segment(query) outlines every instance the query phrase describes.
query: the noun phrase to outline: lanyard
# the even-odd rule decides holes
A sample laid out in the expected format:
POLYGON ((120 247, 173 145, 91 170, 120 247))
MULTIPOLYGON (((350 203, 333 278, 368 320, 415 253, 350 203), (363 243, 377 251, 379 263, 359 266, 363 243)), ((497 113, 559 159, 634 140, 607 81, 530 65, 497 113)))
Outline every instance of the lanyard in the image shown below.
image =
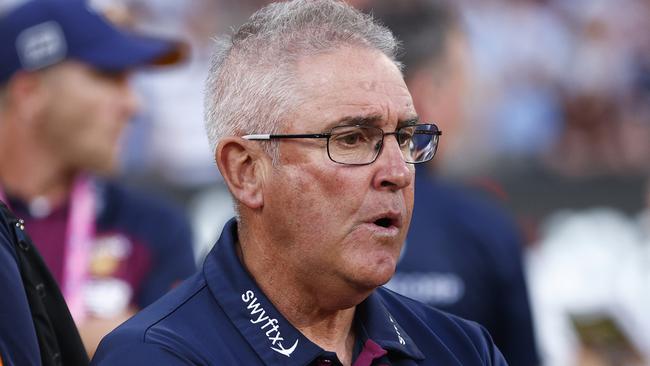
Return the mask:
MULTIPOLYGON (((61 289, 67 305, 76 323, 81 324, 85 318, 84 285, 88 278, 88 271, 91 248, 95 233, 96 193, 92 182, 89 177, 81 175, 75 179, 70 196, 70 208, 65 236, 63 277, 61 285, 61 289)), ((9 205, 3 191, 0 187, 0 199, 9 205)))

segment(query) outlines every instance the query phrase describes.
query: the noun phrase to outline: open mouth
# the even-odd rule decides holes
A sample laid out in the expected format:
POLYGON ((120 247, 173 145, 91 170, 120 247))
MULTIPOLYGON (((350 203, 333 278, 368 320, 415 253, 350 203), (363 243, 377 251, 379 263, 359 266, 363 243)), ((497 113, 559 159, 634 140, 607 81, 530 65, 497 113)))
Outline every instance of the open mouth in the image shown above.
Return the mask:
POLYGON ((395 226, 395 220, 391 218, 387 217, 383 217, 374 221, 374 224, 381 227, 386 228, 388 228, 392 226, 395 226))

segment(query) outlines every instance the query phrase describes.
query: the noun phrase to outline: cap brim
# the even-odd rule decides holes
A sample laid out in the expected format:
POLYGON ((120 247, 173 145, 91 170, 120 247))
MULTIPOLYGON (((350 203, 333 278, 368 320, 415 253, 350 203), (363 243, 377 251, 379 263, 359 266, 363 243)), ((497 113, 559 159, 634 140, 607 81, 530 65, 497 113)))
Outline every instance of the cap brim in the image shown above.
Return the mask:
POLYGON ((178 41, 170 41, 139 36, 121 32, 115 33, 109 39, 97 40, 93 46, 87 47, 69 56, 89 64, 99 69, 109 71, 125 71, 136 68, 149 65, 155 65, 159 66, 176 64, 187 58, 187 45, 178 41))

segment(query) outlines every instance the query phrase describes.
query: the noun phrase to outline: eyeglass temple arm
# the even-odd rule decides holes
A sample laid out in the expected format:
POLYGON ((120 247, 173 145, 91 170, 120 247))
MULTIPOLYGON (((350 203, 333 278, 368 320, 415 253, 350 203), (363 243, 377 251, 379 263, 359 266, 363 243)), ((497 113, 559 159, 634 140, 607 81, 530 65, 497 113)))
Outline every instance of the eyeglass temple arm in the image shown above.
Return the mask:
POLYGON ((241 137, 247 140, 269 140, 277 138, 329 138, 331 134, 285 134, 281 135, 263 134, 248 134, 241 137))
POLYGON ((246 135, 242 136, 243 139, 250 140, 269 140, 271 139, 271 135, 269 134, 249 134, 251 135, 246 135))

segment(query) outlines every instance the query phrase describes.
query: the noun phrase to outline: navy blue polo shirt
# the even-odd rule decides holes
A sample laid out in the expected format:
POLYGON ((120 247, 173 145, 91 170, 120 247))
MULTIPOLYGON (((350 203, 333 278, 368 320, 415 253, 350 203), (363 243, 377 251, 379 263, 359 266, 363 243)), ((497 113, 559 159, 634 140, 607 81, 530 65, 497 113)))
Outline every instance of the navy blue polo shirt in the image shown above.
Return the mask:
MULTIPOLYGON (((227 223, 219 240, 204 262, 203 270, 187 280, 180 286, 129 320, 103 339, 93 360, 94 365, 287 365, 319 365, 324 358, 333 359, 333 364, 337 363, 335 356, 308 340, 279 313, 243 267, 236 253, 237 227, 235 219, 227 223)), ((379 288, 358 306, 355 317, 357 332, 364 347, 361 351, 365 358, 370 354, 377 356, 371 365, 507 365, 486 331, 476 324, 439 311, 383 288, 379 288)))

